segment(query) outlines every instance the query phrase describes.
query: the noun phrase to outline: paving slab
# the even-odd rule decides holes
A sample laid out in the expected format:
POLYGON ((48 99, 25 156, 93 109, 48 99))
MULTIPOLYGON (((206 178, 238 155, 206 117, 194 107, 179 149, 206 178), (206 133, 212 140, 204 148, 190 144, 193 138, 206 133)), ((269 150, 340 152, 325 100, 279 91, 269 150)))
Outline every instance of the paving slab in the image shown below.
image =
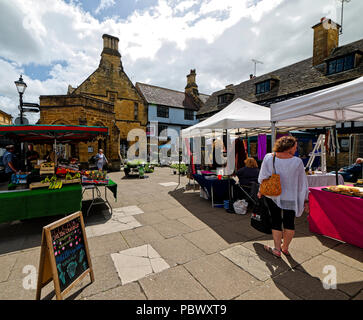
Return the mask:
POLYGON ((229 247, 229 243, 226 241, 214 231, 210 229, 205 229, 196 231, 185 234, 182 236, 184 237, 206 253, 209 254, 213 253, 218 252, 229 247))
POLYGON ((141 226, 141 224, 132 216, 127 216, 121 218, 121 217, 116 220, 111 219, 106 222, 102 224, 92 225, 85 228, 86 229, 86 233, 88 238, 100 236, 116 232, 118 232, 126 230, 135 228, 141 226))
MULTIPOLYGON (((312 258, 313 254, 308 250, 302 246, 302 250, 298 250, 291 247, 289 251, 292 256, 288 257, 283 254, 281 255, 281 259, 288 265, 292 268, 294 268, 298 265, 312 258)), ((258 251, 260 255, 266 258, 271 257, 271 254, 264 251, 262 246, 266 245, 274 248, 274 242, 272 239, 272 235, 265 235, 261 237, 241 244, 242 246, 247 248, 255 252, 258 251)), ((295 241, 295 239, 292 240, 295 241)))
POLYGON ((167 239, 160 241, 153 242, 153 247, 160 255, 163 258, 167 261, 169 265, 173 266, 176 264, 183 264, 200 257, 206 254, 203 251, 187 240, 180 236, 176 237, 167 239))
POLYGON ((168 219, 176 219, 184 217, 189 217, 193 215, 188 211, 188 210, 183 207, 174 207, 176 208, 165 209, 160 211, 160 215, 161 214, 168 219))
POLYGON ((158 224, 153 225, 153 226, 160 234, 166 238, 169 238, 188 233, 193 231, 193 229, 180 222, 177 220, 167 220, 169 221, 162 222, 158 224))
POLYGON ((326 277, 332 273, 332 269, 328 269, 334 267, 336 274, 337 288, 350 296, 354 296, 358 293, 363 289, 363 271, 360 271, 354 268, 352 268, 333 259, 325 256, 317 256, 297 267, 298 270, 305 272, 313 277, 318 277, 322 283, 326 277))
POLYGON ((324 289, 322 282, 317 278, 295 269, 296 270, 290 270, 279 275, 273 279, 274 283, 282 290, 285 288, 305 300, 348 300, 349 296, 339 290, 328 290, 324 289))
POLYGON ((149 213, 144 213, 137 216, 134 218, 138 221, 144 226, 148 225, 152 225, 163 222, 169 220, 166 217, 158 212, 147 212, 149 213))
POLYGON ((176 219, 179 221, 196 231, 208 228, 208 225, 207 225, 197 218, 193 216, 185 216, 187 217, 183 217, 176 219))
POLYGON ((134 231, 136 235, 140 238, 146 242, 144 243, 150 243, 155 241, 159 241, 165 239, 153 226, 141 226, 143 227, 136 228, 134 231))
POLYGON ((323 252, 323 255, 338 261, 349 266, 357 269, 363 271, 363 249, 349 244, 341 244, 327 251, 323 252))
POLYGON ((153 300, 210 300, 214 299, 212 295, 188 272, 181 266, 176 266, 178 267, 171 268, 160 273, 143 278, 139 282, 148 299, 153 300))
POLYGON ((363 300, 363 290, 352 299, 354 300, 363 300))
POLYGON ((0 256, 0 267, 1 265, 0 272, 0 283, 3 282, 7 281, 12 271, 17 259, 17 255, 16 254, 12 254, 10 255, 6 255, 0 256))
POLYGON ((128 247, 135 247, 140 246, 146 243, 146 242, 135 233, 135 229, 131 229, 133 230, 127 230, 120 232, 126 243, 127 243, 128 247))
POLYGON ((165 187, 171 187, 176 186, 179 184, 175 182, 166 182, 164 183, 158 183, 161 185, 165 187))
POLYGON ((255 286, 260 284, 261 282, 257 280, 249 274, 218 253, 210 255, 194 260, 184 265, 185 268, 217 299, 232 299, 244 292, 249 290, 255 286))
POLYGON ((128 245, 123 237, 120 232, 113 233, 88 239, 89 250, 91 258, 100 256, 104 255, 108 255, 128 248, 128 245))
POLYGON ((8 280, 24 279, 25 278, 27 274, 23 272, 25 267, 28 266, 34 267, 37 271, 39 267, 40 253, 41 250, 39 246, 38 248, 34 248, 31 250, 24 252, 20 252, 15 254, 16 258, 16 261, 14 265, 8 278, 8 280))
POLYGON ((248 249, 241 245, 238 245, 220 252, 221 254, 230 260, 238 266, 253 276, 258 280, 265 281, 270 278, 275 277, 280 273, 287 270, 291 267, 281 259, 276 258, 267 252, 263 250, 262 245, 258 245, 257 250, 258 254, 255 252, 248 249))
POLYGON ((90 281, 90 277, 86 276, 84 280, 70 292, 69 296, 77 292, 78 294, 73 299, 82 299, 86 297, 94 295, 114 288, 118 285, 120 285, 120 281, 116 270, 110 255, 97 256, 99 257, 92 258, 92 265, 94 272, 95 280, 92 284, 90 281))
POLYGON ((125 285, 119 286, 115 288, 102 292, 92 296, 86 297, 82 300, 146 300, 146 296, 145 295, 142 291, 140 287, 139 283, 135 282, 134 283, 130 283, 125 285))
POLYGON ((265 282, 259 286, 255 286, 250 290, 238 296, 235 300, 302 300, 302 299, 287 289, 280 285, 278 285, 271 279, 265 282))
POLYGON ((127 249, 110 255, 114 263, 120 279, 122 284, 123 285, 131 282, 136 281, 146 276, 151 274, 160 272, 171 267, 160 256, 151 245, 147 244, 139 247, 127 249))

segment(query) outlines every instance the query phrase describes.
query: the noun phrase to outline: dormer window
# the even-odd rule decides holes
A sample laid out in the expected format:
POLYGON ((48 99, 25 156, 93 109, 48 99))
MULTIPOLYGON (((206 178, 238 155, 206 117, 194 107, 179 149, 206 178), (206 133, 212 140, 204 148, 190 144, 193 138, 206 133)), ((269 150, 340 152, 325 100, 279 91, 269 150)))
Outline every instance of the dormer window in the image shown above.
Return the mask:
POLYGON ((271 89, 271 83, 270 79, 265 81, 264 81, 256 84, 256 94, 259 94, 269 92, 271 89))
POLYGON ((328 75, 337 73, 352 69, 354 68, 354 62, 355 54, 351 54, 335 59, 331 60, 327 62, 327 73, 328 75))
POLYGON ((223 104, 225 104, 231 102, 233 98, 233 94, 229 93, 224 93, 226 94, 222 94, 218 96, 218 105, 223 104))

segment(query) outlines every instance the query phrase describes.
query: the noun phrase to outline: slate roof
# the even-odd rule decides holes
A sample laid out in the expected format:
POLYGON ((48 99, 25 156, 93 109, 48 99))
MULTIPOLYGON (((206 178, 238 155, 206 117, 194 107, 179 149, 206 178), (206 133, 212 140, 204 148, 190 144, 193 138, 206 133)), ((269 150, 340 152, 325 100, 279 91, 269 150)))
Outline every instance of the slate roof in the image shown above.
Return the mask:
MULTIPOLYGON (((144 97, 148 104, 152 104, 173 107, 193 110, 198 111, 198 106, 192 97, 184 92, 169 89, 155 86, 147 84, 137 82, 135 86, 138 90, 144 97)), ((204 103, 209 97, 208 95, 200 94, 199 97, 204 103)))
MULTIPOLYGON (((269 106, 271 103, 284 100, 331 86, 355 79, 363 75, 363 58, 361 59, 356 68, 346 71, 330 75, 325 74, 326 62, 313 68, 312 63, 312 58, 310 58, 243 82, 237 85, 231 86, 213 93, 197 114, 197 117, 202 118, 208 117, 213 114, 221 110, 238 97, 253 103, 257 103, 261 105, 269 106), (269 92, 256 95, 256 84, 269 79, 276 79, 276 84, 269 92), (227 103, 218 106, 218 96, 225 93, 234 93, 233 100, 227 103)), ((326 60, 338 57, 353 52, 363 52, 363 38, 361 40, 336 48, 326 60)))

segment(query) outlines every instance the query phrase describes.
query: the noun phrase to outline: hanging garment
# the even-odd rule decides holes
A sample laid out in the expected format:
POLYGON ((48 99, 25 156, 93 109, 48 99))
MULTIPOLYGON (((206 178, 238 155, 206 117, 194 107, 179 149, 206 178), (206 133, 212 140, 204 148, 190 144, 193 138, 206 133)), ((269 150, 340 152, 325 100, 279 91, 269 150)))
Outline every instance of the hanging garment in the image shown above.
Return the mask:
POLYGON ((237 171, 241 168, 245 166, 244 161, 245 159, 246 161, 247 157, 245 146, 243 140, 239 138, 238 138, 236 139, 235 140, 235 170, 237 171))
POLYGON ((261 134, 259 135, 258 136, 258 160, 263 160, 267 152, 267 138, 266 134, 261 134))

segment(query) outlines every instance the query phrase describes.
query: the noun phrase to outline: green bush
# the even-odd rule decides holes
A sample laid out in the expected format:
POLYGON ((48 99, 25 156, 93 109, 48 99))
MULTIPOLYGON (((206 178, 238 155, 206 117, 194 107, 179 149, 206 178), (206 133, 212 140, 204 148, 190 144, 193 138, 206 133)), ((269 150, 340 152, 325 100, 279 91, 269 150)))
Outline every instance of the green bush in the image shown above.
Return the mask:
POLYGON ((185 174, 188 170, 188 166, 185 164, 173 164, 169 166, 171 167, 171 168, 175 170, 179 171, 179 165, 180 167, 180 172, 181 174, 185 174))

